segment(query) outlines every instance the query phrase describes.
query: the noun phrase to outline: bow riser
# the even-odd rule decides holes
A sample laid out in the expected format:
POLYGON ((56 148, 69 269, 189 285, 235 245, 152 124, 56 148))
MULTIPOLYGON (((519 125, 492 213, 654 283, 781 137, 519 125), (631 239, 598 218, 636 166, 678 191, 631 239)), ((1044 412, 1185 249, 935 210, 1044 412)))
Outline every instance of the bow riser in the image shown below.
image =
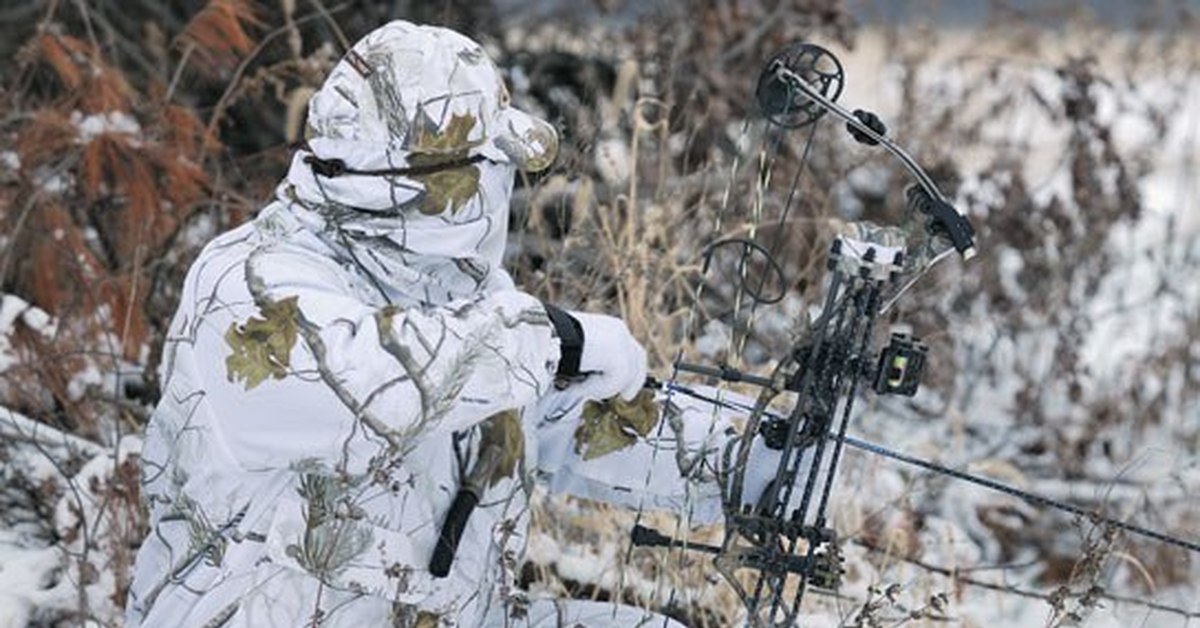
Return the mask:
MULTIPOLYGON (((746 504, 744 483, 735 480, 726 499, 726 536, 716 566, 735 587, 749 613, 752 626, 786 626, 795 622, 805 590, 815 582, 819 588, 834 588, 840 575, 836 534, 827 527, 827 510, 843 442, 826 437, 829 433, 845 434, 859 382, 868 374, 865 369, 871 336, 885 279, 848 275, 846 265, 863 272, 861 259, 843 257, 836 246, 831 256, 831 278, 824 309, 786 361, 776 369, 777 378, 798 395, 787 421, 775 418, 762 421, 764 413, 754 412, 738 445, 737 463, 729 468, 744 469, 753 464, 754 437, 764 438, 769 448, 780 451, 775 479, 764 489, 754 505, 746 504), (740 571, 753 571, 752 585, 743 587, 740 571), (803 490, 796 504, 793 491, 803 478, 803 490), (840 422, 834 429, 834 419, 840 415, 840 422)), ((765 390, 757 404, 765 408, 778 391, 765 390)))

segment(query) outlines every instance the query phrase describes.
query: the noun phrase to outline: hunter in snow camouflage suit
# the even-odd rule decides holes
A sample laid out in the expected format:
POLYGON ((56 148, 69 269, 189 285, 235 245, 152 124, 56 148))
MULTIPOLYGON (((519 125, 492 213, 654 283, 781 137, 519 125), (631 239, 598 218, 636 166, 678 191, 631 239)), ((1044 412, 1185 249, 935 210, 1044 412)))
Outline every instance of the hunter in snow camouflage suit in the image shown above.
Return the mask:
POLYGON ((367 35, 339 62, 309 105, 307 147, 297 152, 272 201, 255 220, 214 239, 189 271, 166 345, 162 369, 163 397, 149 425, 143 457, 144 492, 152 527, 139 553, 128 603, 128 628, 189 627, 679 625, 638 608, 579 601, 533 599, 514 585, 525 542, 532 485, 636 507, 682 510, 701 520, 720 516, 719 496, 710 471, 725 437, 725 420, 702 411, 659 430, 659 414, 649 393, 638 393, 646 374, 644 352, 618 318, 561 311, 517 289, 501 265, 515 171, 545 169, 557 153, 557 136, 551 125, 514 109, 496 68, 479 44, 451 31, 394 21, 367 35), (446 576, 437 578, 429 569, 435 545, 456 492, 468 481, 481 492, 446 576), (555 378, 579 374, 577 383, 557 391, 555 378), (666 444, 669 455, 654 455, 655 441, 666 444))

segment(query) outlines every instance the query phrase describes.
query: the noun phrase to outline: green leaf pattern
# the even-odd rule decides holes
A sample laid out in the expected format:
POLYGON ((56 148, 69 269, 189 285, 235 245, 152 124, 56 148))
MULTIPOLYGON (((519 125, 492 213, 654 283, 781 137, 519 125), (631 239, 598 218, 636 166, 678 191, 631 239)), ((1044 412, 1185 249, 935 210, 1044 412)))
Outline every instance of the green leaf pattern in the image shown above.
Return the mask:
POLYGON ((305 570, 324 582, 329 582, 340 574, 352 561, 363 553, 373 542, 372 526, 364 525, 363 516, 350 491, 355 485, 345 476, 337 477, 319 473, 305 473, 300 477, 298 493, 305 503, 305 531, 299 544, 288 545, 286 552, 305 570))
POLYGON ((486 477, 480 478, 481 483, 487 488, 492 488, 505 478, 516 477, 518 469, 525 456, 525 434, 521 424, 521 414, 515 410, 508 410, 492 417, 480 425, 480 460, 490 455, 494 457, 485 473, 486 477))
POLYGON ((580 423, 574 434, 576 451, 586 462, 632 446, 642 437, 646 437, 658 421, 659 409, 652 391, 643 390, 630 402, 617 397, 602 401, 589 401, 584 405, 580 423))
MULTIPOLYGON (((453 114, 443 130, 427 119, 418 127, 408 161, 410 166, 421 167, 438 165, 466 158, 470 149, 481 141, 470 142, 469 137, 477 122, 472 114, 453 114)), ((480 171, 477 165, 470 164, 454 168, 441 170, 426 174, 417 174, 411 176, 425 187, 419 211, 426 215, 440 214, 448 210, 453 216, 479 192, 480 171)))
POLYGON ((226 373, 229 381, 243 383, 246 390, 252 390, 268 378, 282 379, 288 374, 292 349, 296 344, 298 308, 296 296, 265 304, 262 308, 262 318, 253 317, 242 324, 231 324, 226 331, 225 340, 232 353, 226 359, 226 373))

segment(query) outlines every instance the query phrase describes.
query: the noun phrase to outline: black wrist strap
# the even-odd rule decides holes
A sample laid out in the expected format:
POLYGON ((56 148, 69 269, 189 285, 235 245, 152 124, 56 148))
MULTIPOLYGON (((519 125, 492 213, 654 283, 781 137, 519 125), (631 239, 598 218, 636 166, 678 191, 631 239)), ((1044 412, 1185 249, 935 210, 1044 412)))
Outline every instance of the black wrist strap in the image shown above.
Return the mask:
POLYGON ((577 319, 558 307, 544 302, 545 308, 560 341, 561 355, 556 374, 559 378, 568 378, 577 376, 580 372, 580 363, 584 341, 584 332, 581 324, 577 319))

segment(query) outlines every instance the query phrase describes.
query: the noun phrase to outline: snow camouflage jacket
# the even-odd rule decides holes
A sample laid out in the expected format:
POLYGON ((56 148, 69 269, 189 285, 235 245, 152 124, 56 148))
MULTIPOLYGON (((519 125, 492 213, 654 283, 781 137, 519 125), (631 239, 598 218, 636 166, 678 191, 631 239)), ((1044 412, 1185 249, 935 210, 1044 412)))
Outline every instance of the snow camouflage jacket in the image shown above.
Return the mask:
POLYGON ((531 600, 513 586, 525 541, 530 490, 536 480, 553 489, 635 506, 692 511, 695 518, 712 520, 721 513, 711 473, 724 425, 704 410, 661 431, 672 455, 653 455, 659 417, 653 402, 586 404, 552 385, 561 349, 540 300, 517 290, 501 265, 514 171, 542 169, 553 160, 557 138, 551 126, 512 108, 497 70, 477 43, 450 31, 394 21, 367 36, 338 64, 310 104, 308 148, 297 153, 273 200, 254 221, 214 239, 189 271, 166 343, 162 368, 163 396, 148 428, 143 456, 143 492, 151 517, 151 531, 139 552, 127 607, 128 627, 519 625, 636 625, 650 616, 634 608, 531 600), (482 452, 489 452, 480 506, 471 514, 449 576, 435 579, 427 569, 441 524, 464 474, 474 470, 482 452), (417 166, 406 175, 370 172, 417 166))

